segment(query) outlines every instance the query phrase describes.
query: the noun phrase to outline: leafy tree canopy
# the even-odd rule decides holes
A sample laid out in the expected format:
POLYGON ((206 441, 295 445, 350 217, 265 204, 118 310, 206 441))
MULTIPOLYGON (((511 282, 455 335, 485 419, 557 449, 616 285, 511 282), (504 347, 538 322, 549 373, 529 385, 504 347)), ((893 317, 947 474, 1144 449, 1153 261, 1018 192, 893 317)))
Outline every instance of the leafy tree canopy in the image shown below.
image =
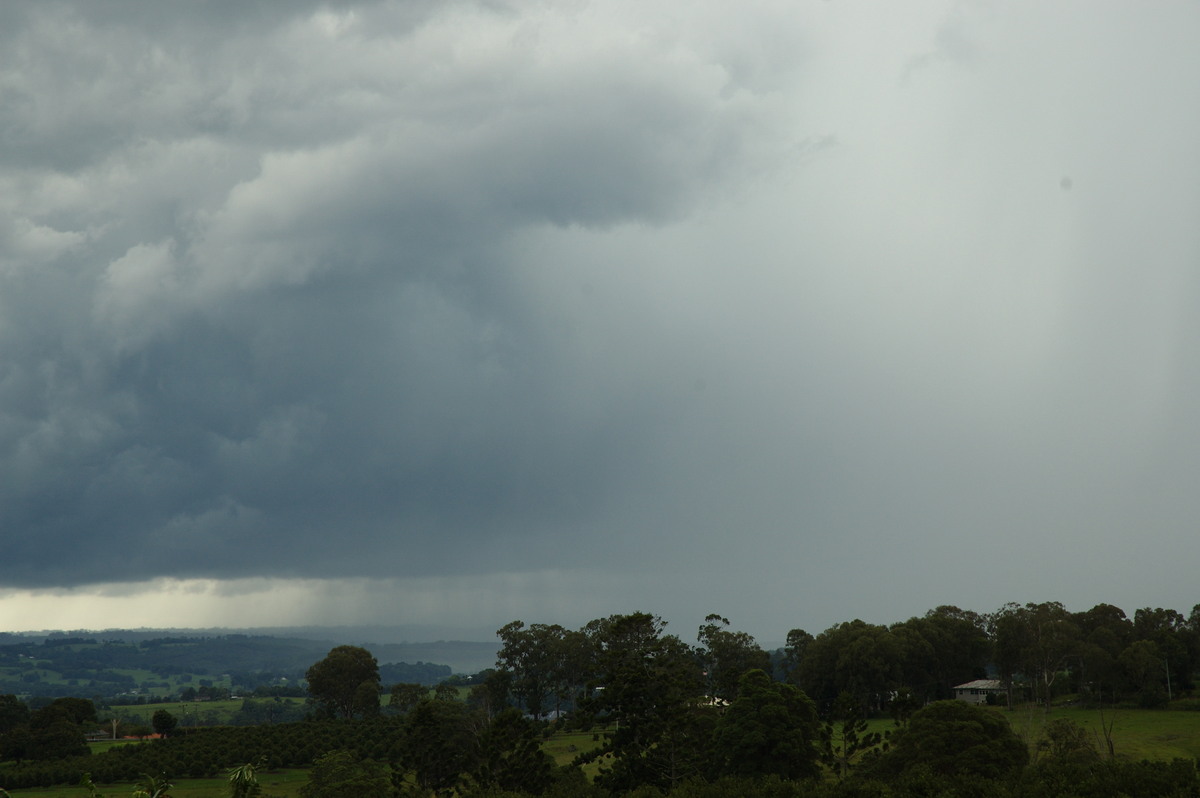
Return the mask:
POLYGON ((361 758, 356 752, 346 750, 333 750, 317 759, 310 773, 308 783, 300 789, 301 798, 364 798, 368 796, 386 796, 392 794, 392 786, 389 772, 386 766, 374 760, 361 758))
POLYGON ((819 774, 819 753, 817 745, 820 727, 814 703, 799 688, 772 680, 762 669, 749 670, 741 677, 737 696, 718 721, 714 739, 726 774, 744 776, 776 775, 783 778, 810 778, 819 774))
POLYGON ((164 737, 169 736, 176 728, 178 724, 177 718, 166 709, 159 709, 154 712, 151 719, 151 724, 156 733, 164 737))
POLYGON ((344 645, 333 648, 325 658, 311 666, 306 673, 310 695, 330 715, 346 719, 378 713, 380 684, 378 663, 374 656, 362 647, 344 645))
POLYGON ((933 702, 914 713, 907 726, 894 734, 891 750, 880 758, 880 772, 895 774, 920 766, 942 776, 1000 779, 1025 766, 1029 756, 1027 746, 1013 731, 1004 715, 999 711, 954 700, 933 702))

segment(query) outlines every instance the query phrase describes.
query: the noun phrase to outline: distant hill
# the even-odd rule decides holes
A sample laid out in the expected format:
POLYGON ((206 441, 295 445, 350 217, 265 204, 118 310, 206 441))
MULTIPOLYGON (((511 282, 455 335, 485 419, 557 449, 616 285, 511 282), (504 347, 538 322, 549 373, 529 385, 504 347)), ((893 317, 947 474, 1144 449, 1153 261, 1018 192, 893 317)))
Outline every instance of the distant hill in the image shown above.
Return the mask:
POLYGON ((449 665, 455 674, 472 674, 494 666, 499 645, 496 641, 467 641, 434 636, 435 632, 446 631, 435 627, 374 625, 370 626, 310 626, 237 628, 221 627, 199 628, 152 628, 24 632, 18 633, 0 632, 0 647, 16 643, 66 637, 87 637, 99 639, 120 639, 132 643, 164 637, 237 638, 274 638, 281 651, 291 645, 299 657, 311 657, 303 667, 307 667, 337 645, 359 645, 371 651, 380 662, 430 662, 449 665))
POLYGON ((495 665, 496 643, 445 641, 415 643, 389 640, 386 628, 311 627, 290 629, 154 629, 18 633, 0 633, 0 694, 101 697, 178 695, 189 687, 216 685, 245 693, 264 686, 296 685, 309 667, 338 645, 359 645, 373 652, 387 681, 416 681, 433 684, 453 674, 472 674, 495 665), (383 637, 385 642, 375 642, 364 635, 383 637))
POLYGON ((349 644, 362 646, 372 652, 380 663, 391 662, 432 662, 449 665, 455 674, 473 674, 495 666, 497 653, 500 646, 493 633, 488 641, 467 641, 438 636, 434 633, 447 631, 436 627, 375 625, 337 627, 329 626, 279 627, 236 630, 212 630, 222 633, 242 632, 323 642, 327 647, 322 655, 335 645, 349 644))

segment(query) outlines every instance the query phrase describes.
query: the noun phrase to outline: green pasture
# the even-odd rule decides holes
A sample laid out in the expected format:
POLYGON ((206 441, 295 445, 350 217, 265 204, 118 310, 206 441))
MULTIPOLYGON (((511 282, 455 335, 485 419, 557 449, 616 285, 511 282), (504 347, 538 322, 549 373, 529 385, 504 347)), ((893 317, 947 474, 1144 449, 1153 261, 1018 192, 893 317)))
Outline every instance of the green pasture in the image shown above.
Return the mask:
MULTIPOLYGON (((1111 733, 1115 755, 1119 758, 1137 761, 1144 759, 1168 761, 1175 758, 1200 758, 1200 712, 1175 710, 1118 709, 1106 708, 1103 713, 1104 724, 1111 724, 1111 733)), ((1045 723, 1060 718, 1069 719, 1088 731, 1100 754, 1106 754, 1107 748, 1103 736, 1100 711, 1079 706, 1053 707, 1047 712, 1041 709, 1025 706, 1006 713, 1015 732, 1032 746, 1036 745, 1045 723)))
POLYGON ((178 677, 162 677, 152 671, 144 669, 126 668, 110 668, 110 672, 117 674, 131 677, 138 685, 148 682, 172 682, 178 677))
POLYGON ((88 744, 93 755, 102 753, 113 748, 137 744, 142 741, 134 740, 120 740, 106 740, 90 741, 88 744))
POLYGON ((200 679, 204 679, 216 687, 230 688, 231 684, 227 677, 220 677, 204 676, 193 674, 174 674, 167 676, 161 676, 152 670, 127 668, 112 668, 109 672, 130 676, 138 685, 153 684, 168 684, 167 688, 155 687, 142 688, 144 693, 160 695, 166 693, 177 693, 190 687, 197 688, 201 686, 200 679))
POLYGON ((21 680, 25 674, 35 674, 40 682, 56 685, 65 685, 69 682, 58 671, 40 664, 35 664, 23 665, 16 667, 0 667, 0 678, 13 681, 21 680))
MULTIPOLYGON (((1112 724, 1113 751, 1118 758, 1136 761, 1143 759, 1169 761, 1175 758, 1200 758, 1200 712, 1177 710, 1113 709, 1106 707, 1103 714, 1105 724, 1112 724)), ((1107 747, 1103 736, 1100 711, 1076 705, 1052 707, 1048 712, 1032 705, 1022 705, 1010 712, 1002 708, 993 710, 1007 718, 1012 728, 1030 747, 1034 754, 1045 724, 1056 719, 1064 718, 1073 721, 1088 732, 1099 753, 1107 756, 1107 747)), ((876 718, 868 721, 869 731, 883 733, 897 728, 891 719, 876 718)))
MULTIPOLYGON (((103 713, 136 720, 146 725, 150 725, 153 714, 160 709, 165 709, 177 718, 181 726, 200 725, 224 725, 229 723, 235 714, 242 708, 245 698, 208 701, 184 702, 179 701, 155 704, 139 704, 113 705, 103 713)), ((279 700, 286 703, 304 706, 306 699, 299 697, 286 697, 279 700)), ((251 699, 262 701, 271 701, 275 699, 251 699)))
POLYGON ((119 718, 133 720, 149 726, 154 713, 164 709, 173 715, 184 726, 186 718, 211 718, 215 723, 203 725, 217 725, 228 723, 233 714, 240 709, 243 703, 242 698, 201 702, 174 702, 147 704, 111 705, 109 710, 104 714, 110 714, 119 718))
POLYGON ((580 754, 600 747, 603 743, 603 730, 597 729, 589 732, 576 731, 556 733, 542 745, 542 750, 551 756, 558 767, 569 764, 580 754))
MULTIPOLYGON (((143 688, 146 693, 161 694, 165 692, 176 693, 190 686, 199 687, 199 677, 180 674, 163 677, 150 670, 129 668, 109 668, 106 672, 131 677, 136 685, 155 684, 168 684, 166 688, 143 688)), ((87 678, 67 678, 48 661, 32 661, 27 665, 0 667, 0 677, 15 680, 20 679, 25 673, 36 673, 40 682, 51 685, 72 685, 85 689, 96 682, 87 678)), ((215 678, 211 680, 215 686, 229 687, 228 679, 215 678)), ((36 693, 36 685, 32 687, 36 693)))

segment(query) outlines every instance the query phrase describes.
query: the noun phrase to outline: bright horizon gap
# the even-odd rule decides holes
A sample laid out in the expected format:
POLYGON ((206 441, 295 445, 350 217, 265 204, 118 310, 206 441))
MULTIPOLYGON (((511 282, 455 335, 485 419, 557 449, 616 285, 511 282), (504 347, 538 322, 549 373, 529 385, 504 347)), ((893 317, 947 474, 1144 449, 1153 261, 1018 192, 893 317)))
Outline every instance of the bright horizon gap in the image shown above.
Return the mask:
MULTIPOLYGON (((513 620, 578 628, 594 618, 644 611, 664 618, 668 632, 690 642, 697 624, 709 612, 721 613, 720 606, 704 607, 675 617, 647 602, 617 605, 597 597, 612 583, 608 575, 558 571, 522 574, 489 574, 471 578, 349 579, 278 578, 254 579, 169 578, 50 589, 0 589, 0 632, 22 633, 81 632, 146 629, 181 630, 329 627, 397 629, 425 637, 408 637, 410 643, 431 640, 493 641, 496 629, 513 620), (554 609, 548 596, 562 594, 564 584, 575 584, 577 599, 570 607, 554 609), (458 621, 470 607, 489 608, 490 614, 477 610, 477 622, 469 627, 458 621), (405 607, 404 616, 394 615, 394 607, 405 607), (540 586, 526 593, 520 587, 540 586)), ((763 648, 779 648, 792 628, 803 628, 814 636, 837 624, 859 618, 873 624, 891 626, 946 604, 984 615, 1002 608, 965 606, 947 601, 905 614, 833 617, 811 628, 798 621, 789 628, 761 630, 753 617, 732 616, 731 627, 751 634, 763 648)), ((1082 612, 1104 601, 1075 605, 1063 602, 1070 612, 1082 612)), ((1136 610, 1152 604, 1116 605, 1131 618, 1136 610)), ((1033 596, 1017 603, 1055 600, 1033 596)), ((1192 607, 1167 607, 1187 615, 1192 607)), ((637 579, 630 576, 629 591, 637 579)))

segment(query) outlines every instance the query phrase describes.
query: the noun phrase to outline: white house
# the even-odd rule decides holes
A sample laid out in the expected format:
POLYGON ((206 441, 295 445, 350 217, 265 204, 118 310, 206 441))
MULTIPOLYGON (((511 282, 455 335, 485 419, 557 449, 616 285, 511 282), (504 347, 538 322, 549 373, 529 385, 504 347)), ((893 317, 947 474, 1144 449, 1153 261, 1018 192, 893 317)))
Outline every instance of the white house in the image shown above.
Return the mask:
POLYGON ((999 680, 987 679, 981 679, 954 686, 953 689, 955 698, 973 704, 986 704, 988 694, 1000 696, 1004 693, 1003 683, 999 680))

